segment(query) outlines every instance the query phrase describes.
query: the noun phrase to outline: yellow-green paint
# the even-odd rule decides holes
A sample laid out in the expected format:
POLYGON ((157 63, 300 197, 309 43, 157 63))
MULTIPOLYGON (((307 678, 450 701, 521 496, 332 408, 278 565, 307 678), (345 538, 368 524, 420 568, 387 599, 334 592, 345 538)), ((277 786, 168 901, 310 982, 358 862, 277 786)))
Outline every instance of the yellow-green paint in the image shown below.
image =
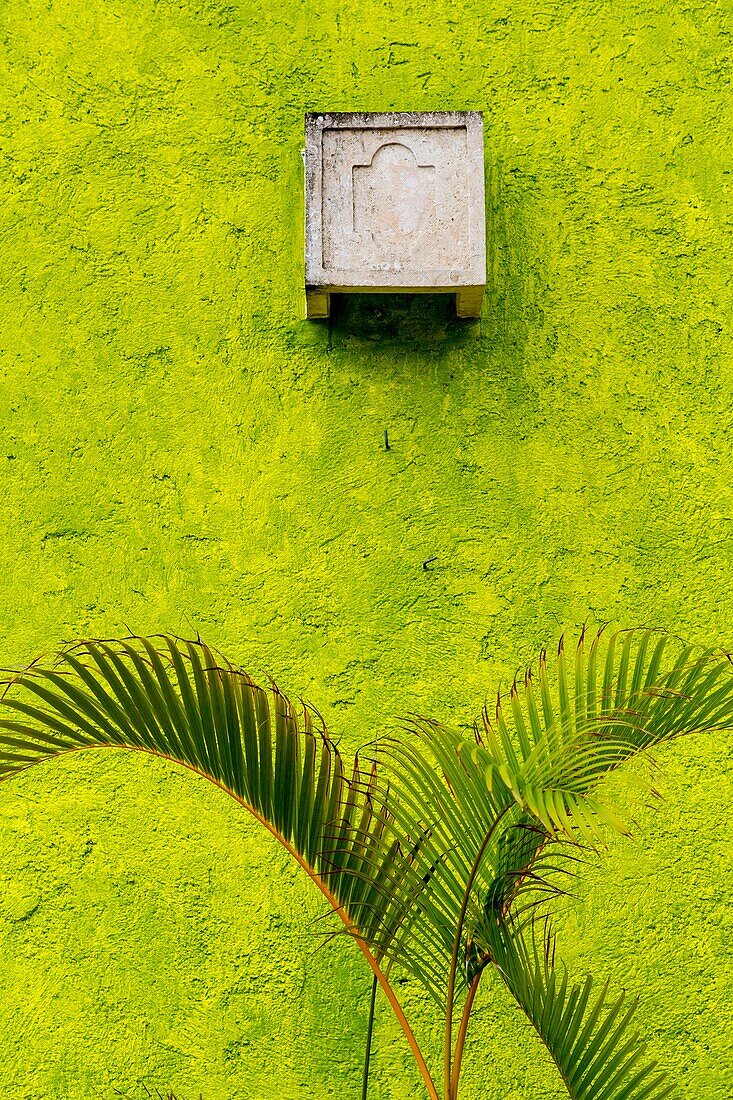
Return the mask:
MULTIPOLYGON (((325 0, 321 3, 183 0, 5 0, 0 7, 1 475, 0 660, 20 664, 72 637, 166 630, 201 634, 252 671, 314 701, 349 748, 414 710, 462 723, 566 624, 591 616, 666 625, 697 640, 733 644, 731 170, 733 10, 706 0, 561 3, 325 0), (444 299, 346 301, 330 326, 302 321, 301 138, 305 110, 455 109, 485 111, 490 278, 482 322, 456 324, 444 299)), ((102 753, 38 768, 0 789, 0 1099, 141 1096, 141 1081, 211 1100, 356 1097, 371 979, 346 940, 323 948, 307 929, 320 904, 285 857, 214 787, 159 763, 102 753)), ((638 813, 638 841, 617 843, 561 919, 564 956, 642 995, 641 1025, 655 1054, 679 1079, 687 1100, 727 1100, 733 1092, 731 745, 710 738, 661 751, 663 804, 638 813)), ((500 988, 487 985, 480 999, 465 1071, 465 1100, 549 1100, 563 1095, 547 1056, 500 988)), ((373 1100, 411 1100, 421 1094, 406 1046, 382 1003, 375 1038, 373 1100)), ((438 1052, 439 1022, 409 984, 402 991, 429 1048, 438 1052)))

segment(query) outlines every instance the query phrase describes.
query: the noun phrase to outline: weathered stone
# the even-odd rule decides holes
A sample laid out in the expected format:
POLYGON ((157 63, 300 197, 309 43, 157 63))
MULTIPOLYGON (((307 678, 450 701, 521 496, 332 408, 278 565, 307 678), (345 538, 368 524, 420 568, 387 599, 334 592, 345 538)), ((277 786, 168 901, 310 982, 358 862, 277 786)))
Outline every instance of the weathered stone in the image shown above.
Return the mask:
POLYGON ((472 317, 480 314, 486 275, 483 138, 483 122, 480 112, 435 112, 427 113, 310 114, 306 116, 306 295, 308 318, 328 317, 331 292, 427 292, 456 294, 458 316, 472 317))

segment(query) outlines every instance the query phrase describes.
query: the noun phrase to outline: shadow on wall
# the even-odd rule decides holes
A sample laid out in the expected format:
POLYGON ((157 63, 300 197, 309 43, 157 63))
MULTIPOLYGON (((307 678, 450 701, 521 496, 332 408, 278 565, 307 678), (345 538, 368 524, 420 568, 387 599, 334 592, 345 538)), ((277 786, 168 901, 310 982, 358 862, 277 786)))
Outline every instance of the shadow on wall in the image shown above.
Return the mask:
POLYGON ((376 343, 392 342, 431 347, 461 346, 476 333, 477 322, 456 318, 455 296, 451 294, 395 293, 368 294, 336 294, 332 295, 331 316, 328 322, 332 341, 336 343, 355 339, 376 343))

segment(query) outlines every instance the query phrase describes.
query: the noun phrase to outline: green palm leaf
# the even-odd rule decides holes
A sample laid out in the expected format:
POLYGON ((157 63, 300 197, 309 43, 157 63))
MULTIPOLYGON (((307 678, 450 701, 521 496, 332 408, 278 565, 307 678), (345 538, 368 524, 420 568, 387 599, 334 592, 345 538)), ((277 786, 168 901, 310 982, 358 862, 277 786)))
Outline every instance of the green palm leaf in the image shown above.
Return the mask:
POLYGON ((394 896, 404 889, 413 859, 386 833, 392 817, 377 783, 373 764, 363 776, 357 757, 348 771, 336 746, 312 711, 304 706, 300 721, 290 701, 273 686, 267 691, 202 643, 165 637, 81 642, 63 651, 53 668, 35 664, 6 680, 0 719, 0 781, 53 757, 101 747, 141 751, 179 763, 214 782, 247 808, 291 853, 320 888, 364 954, 401 1024, 432 1100, 438 1095, 417 1042, 380 964, 384 957, 379 944, 389 939, 390 922, 402 920, 403 906, 395 907, 394 896))
POLYGON ((626 826, 601 783, 611 772, 636 755, 680 735, 733 727, 733 668, 727 655, 689 648, 668 635, 647 631, 599 631, 589 644, 583 633, 570 663, 561 642, 553 670, 543 652, 536 678, 529 672, 522 686, 513 685, 506 708, 499 697, 493 717, 485 711, 471 738, 435 723, 415 719, 408 725, 408 737, 386 743, 380 750, 380 774, 390 773, 394 814, 384 830, 406 851, 416 848, 411 879, 426 884, 404 899, 411 916, 398 927, 393 921, 380 948, 387 957, 418 965, 437 1000, 444 998, 457 921, 466 900, 464 951, 475 953, 486 908, 507 910, 521 891, 522 882, 537 885, 538 860, 552 840, 593 848, 602 842, 607 827, 626 832, 626 826), (517 828, 527 827, 520 845, 516 843, 517 828))
POLYGON ((499 920, 493 926, 492 960, 511 992, 547 1047, 573 1100, 662 1100, 677 1090, 646 1056, 646 1047, 632 1027, 637 1001, 629 1001, 624 992, 615 999, 609 998, 607 985, 598 992, 591 977, 571 984, 566 968, 554 964, 554 944, 545 927, 541 939, 533 922, 528 936, 516 923, 499 920))
POLYGON ((349 769, 315 713, 304 706, 300 720, 290 701, 273 686, 267 691, 255 684, 244 672, 201 643, 165 637, 81 642, 65 650, 51 669, 36 664, 6 680, 0 720, 0 781, 52 757, 102 747, 141 751, 179 763, 214 782, 250 811, 291 853, 320 888, 364 954, 389 1001, 408 1040, 431 1099, 438 1096, 419 1046, 382 968, 381 942, 388 940, 389 923, 401 919, 403 909, 394 905, 394 893, 403 890, 412 860, 387 833, 392 815, 377 783, 373 764, 364 776, 357 757, 349 769))
POLYGON ((290 701, 274 687, 267 691, 259 687, 240 669, 228 663, 201 642, 181 642, 168 637, 159 639, 137 638, 115 642, 84 642, 65 651, 52 669, 34 665, 7 681, 2 708, 15 716, 0 718, 0 780, 51 757, 98 747, 135 749, 173 760, 207 777, 243 803, 304 864, 357 930, 363 913, 367 924, 385 904, 373 880, 386 872, 381 838, 386 808, 378 816, 372 811, 378 795, 373 785, 364 798, 358 760, 348 774, 338 749, 307 706, 299 719, 290 701))

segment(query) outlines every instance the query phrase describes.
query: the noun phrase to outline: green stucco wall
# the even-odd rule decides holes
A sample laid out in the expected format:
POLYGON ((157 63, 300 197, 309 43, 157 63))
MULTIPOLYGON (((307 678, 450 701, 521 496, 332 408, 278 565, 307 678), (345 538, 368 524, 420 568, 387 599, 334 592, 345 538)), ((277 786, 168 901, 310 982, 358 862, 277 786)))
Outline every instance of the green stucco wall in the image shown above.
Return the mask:
MULTIPOLYGON (((733 644, 733 344, 731 330, 733 8, 705 0, 550 3, 413 0, 234 3, 199 0, 2 0, 0 97, 0 510, 0 662, 15 666, 80 635, 196 630, 250 670, 314 701, 349 748, 411 711, 463 723, 545 643, 586 617, 665 625, 696 640, 733 644), (302 125, 306 109, 450 109, 485 111, 490 282, 481 323, 455 323, 444 299, 348 301, 330 326, 302 321, 302 125)), ((323 948, 308 928, 321 905, 284 856, 214 787, 158 762, 99 753, 38 768, 0 789, 0 1098, 141 1097, 141 1081, 211 1100, 357 1096, 370 978, 348 942, 323 948)), ((728 1100, 733 1092, 731 745, 713 737, 660 751, 662 804, 638 813, 637 842, 618 842, 561 917, 563 955, 644 996, 641 1023, 656 1056, 679 1077, 686 1100, 728 1100)), ((465 1100, 550 1100, 563 1095, 547 1056, 500 988, 485 985, 465 1073, 465 1100)), ((406 1100, 422 1095, 403 1040, 382 1004, 376 1034, 373 1100, 406 1100)), ((403 991, 429 1048, 436 1049, 438 1022, 409 985, 403 991)))

